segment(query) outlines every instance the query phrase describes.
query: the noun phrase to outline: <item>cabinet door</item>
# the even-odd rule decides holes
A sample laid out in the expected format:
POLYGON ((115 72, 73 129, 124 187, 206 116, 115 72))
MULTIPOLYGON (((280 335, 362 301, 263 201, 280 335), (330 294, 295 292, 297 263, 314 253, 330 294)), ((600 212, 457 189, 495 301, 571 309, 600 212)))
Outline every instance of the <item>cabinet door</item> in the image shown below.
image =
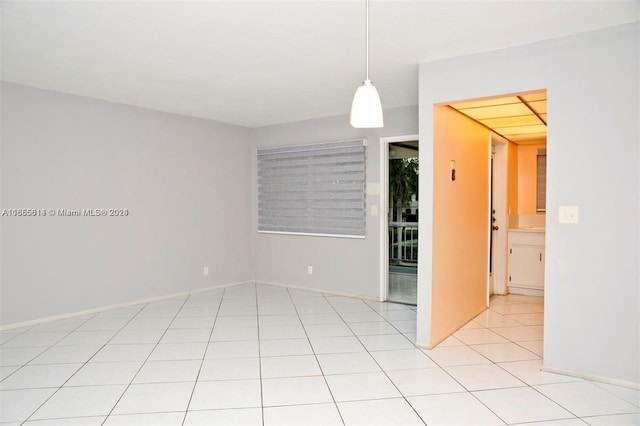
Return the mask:
POLYGON ((543 289, 544 285, 544 248, 534 246, 512 245, 510 252, 510 284, 543 289))

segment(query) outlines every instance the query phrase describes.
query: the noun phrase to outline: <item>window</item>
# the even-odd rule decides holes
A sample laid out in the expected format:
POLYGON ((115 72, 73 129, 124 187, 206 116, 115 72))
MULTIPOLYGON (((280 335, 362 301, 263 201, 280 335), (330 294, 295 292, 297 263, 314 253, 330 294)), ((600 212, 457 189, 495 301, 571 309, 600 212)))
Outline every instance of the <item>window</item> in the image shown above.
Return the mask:
POLYGON ((359 237, 365 237, 365 157, 366 141, 361 139, 349 141, 264 149, 257 150, 258 168, 258 192, 259 212, 258 231, 262 232, 359 237))
POLYGON ((546 212, 546 149, 539 149, 537 152, 537 193, 536 210, 539 212, 546 212))

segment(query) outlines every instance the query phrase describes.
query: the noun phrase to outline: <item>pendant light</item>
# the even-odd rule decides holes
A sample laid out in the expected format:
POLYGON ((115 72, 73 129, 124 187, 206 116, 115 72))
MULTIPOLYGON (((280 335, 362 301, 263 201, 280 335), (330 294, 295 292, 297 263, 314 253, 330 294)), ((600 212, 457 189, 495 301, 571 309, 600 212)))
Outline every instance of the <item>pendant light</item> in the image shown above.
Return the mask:
POLYGON ((352 102, 350 120, 351 125, 356 128, 378 128, 383 127, 383 115, 381 103, 379 95, 375 87, 369 77, 369 0, 366 0, 366 79, 357 89, 352 102))

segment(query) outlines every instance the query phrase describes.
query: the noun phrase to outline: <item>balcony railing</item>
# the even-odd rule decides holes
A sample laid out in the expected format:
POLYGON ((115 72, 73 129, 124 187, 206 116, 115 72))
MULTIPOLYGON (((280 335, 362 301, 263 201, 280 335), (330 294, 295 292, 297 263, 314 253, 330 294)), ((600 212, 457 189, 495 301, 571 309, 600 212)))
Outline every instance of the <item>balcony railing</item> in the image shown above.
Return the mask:
POLYGON ((418 261, 418 222, 389 222, 389 258, 390 264, 399 264, 416 265, 418 261))

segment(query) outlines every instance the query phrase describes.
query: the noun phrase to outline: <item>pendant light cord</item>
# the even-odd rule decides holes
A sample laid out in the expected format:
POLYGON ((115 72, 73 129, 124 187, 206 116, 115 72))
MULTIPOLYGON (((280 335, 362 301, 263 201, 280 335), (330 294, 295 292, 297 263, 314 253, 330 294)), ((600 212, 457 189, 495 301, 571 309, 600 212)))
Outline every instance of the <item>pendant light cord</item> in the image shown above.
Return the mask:
POLYGON ((369 0, 366 0, 366 79, 368 82, 369 78, 369 0))

